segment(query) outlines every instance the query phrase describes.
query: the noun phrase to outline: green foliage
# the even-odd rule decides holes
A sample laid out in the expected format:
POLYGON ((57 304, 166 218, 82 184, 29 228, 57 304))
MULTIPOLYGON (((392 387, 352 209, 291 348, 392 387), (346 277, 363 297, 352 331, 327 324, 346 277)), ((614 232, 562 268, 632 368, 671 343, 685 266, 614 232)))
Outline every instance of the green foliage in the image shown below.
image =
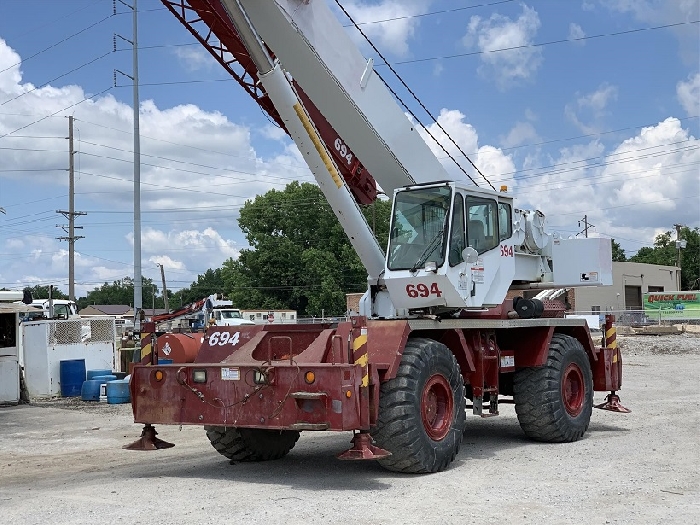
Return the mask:
MULTIPOLYGON (((699 289, 700 279, 700 228, 691 229, 687 227, 681 227, 680 238, 687 242, 686 248, 680 250, 681 284, 681 290, 699 289)), ((678 251, 676 247, 675 232, 668 231, 656 236, 653 248, 647 247, 641 248, 629 261, 634 262, 672 266, 677 266, 678 251)))
MULTIPOLYGON (((79 298, 77 302, 80 310, 92 304, 119 305, 133 305, 134 299, 134 286, 133 279, 127 276, 110 284, 106 282, 103 285, 88 292, 86 297, 79 298)), ((142 304, 143 308, 151 308, 155 302, 155 308, 164 308, 163 298, 159 296, 158 288, 154 283, 152 279, 142 277, 142 304)))
MULTIPOLYGON (((226 261, 222 270, 224 290, 237 307, 263 309, 287 308, 297 310, 300 316, 337 315, 346 312, 345 293, 365 291, 367 274, 346 235, 319 188, 313 184, 293 182, 282 191, 273 190, 246 203, 241 210, 239 225, 252 249, 242 250, 239 259, 226 261)), ((374 204, 363 207, 363 212, 370 226, 375 225, 380 245, 387 246, 390 202, 378 201, 374 204)))
POLYGON ((189 286, 174 293, 169 293, 169 306, 171 310, 199 300, 210 295, 217 293, 223 293, 223 283, 222 268, 209 269, 203 274, 199 274, 196 281, 189 286))
MULTIPOLYGON (((30 291, 33 299, 49 299, 49 285, 34 285, 36 286, 24 288, 30 291)), ((67 294, 63 293, 60 289, 54 288, 52 291, 52 298, 55 299, 67 300, 69 298, 67 294)))
POLYGON ((624 251, 619 243, 612 239, 612 260, 616 262, 625 262, 627 259, 624 251))

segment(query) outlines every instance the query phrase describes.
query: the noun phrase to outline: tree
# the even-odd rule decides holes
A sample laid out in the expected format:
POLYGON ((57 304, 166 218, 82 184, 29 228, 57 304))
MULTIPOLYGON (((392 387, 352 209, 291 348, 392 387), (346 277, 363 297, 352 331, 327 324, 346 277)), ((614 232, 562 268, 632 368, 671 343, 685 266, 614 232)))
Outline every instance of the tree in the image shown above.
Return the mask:
MULTIPOLYGON (((680 233, 680 238, 686 241, 686 247, 680 250, 681 286, 681 290, 697 289, 700 277, 700 228, 696 227, 692 229, 682 226, 680 233)), ((642 247, 629 261, 636 262, 670 266, 677 266, 678 251, 676 247, 675 232, 668 231, 656 236, 653 247, 642 247)))
POLYGON ((223 293, 223 283, 222 268, 209 269, 203 274, 198 275, 197 280, 189 286, 169 295, 169 305, 171 309, 197 301, 203 298, 216 293, 223 293))
MULTIPOLYGON (((222 270, 225 291, 238 308, 274 309, 288 308, 296 310, 301 315, 336 315, 346 312, 345 293, 365 291, 367 274, 344 231, 318 187, 312 184, 293 182, 282 191, 272 190, 246 203, 241 210, 239 224, 252 249, 242 250, 239 259, 226 261, 222 270)), ((390 202, 378 201, 362 208, 368 223, 376 225, 377 235, 381 246, 387 246, 390 202)))
POLYGON ((616 262, 625 262, 627 259, 624 251, 619 243, 612 239, 612 260, 616 262))
MULTIPOLYGON (((49 299, 49 285, 34 285, 36 286, 24 288, 30 291, 33 299, 49 299)), ((69 298, 67 294, 63 293, 61 290, 54 287, 51 294, 53 299, 63 299, 67 300, 69 298)))
MULTIPOLYGON (((80 310, 92 304, 119 305, 133 305, 134 293, 134 286, 133 279, 127 276, 120 280, 115 281, 111 284, 105 283, 101 286, 92 290, 87 293, 86 297, 79 298, 77 302, 80 310)), ((164 308, 163 298, 158 296, 158 289, 152 279, 142 277, 142 305, 144 309, 151 308, 155 303, 155 308, 164 308)))

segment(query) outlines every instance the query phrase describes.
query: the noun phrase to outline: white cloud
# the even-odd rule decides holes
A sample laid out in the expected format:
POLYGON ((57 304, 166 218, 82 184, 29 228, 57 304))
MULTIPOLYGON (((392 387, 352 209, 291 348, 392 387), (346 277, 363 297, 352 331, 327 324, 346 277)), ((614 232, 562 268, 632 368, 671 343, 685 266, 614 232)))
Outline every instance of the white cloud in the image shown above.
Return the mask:
MULTIPOLYGON (((439 123, 464 153, 468 155, 484 176, 496 187, 502 184, 506 184, 511 188, 515 186, 513 178, 515 167, 511 157, 503 154, 501 150, 492 146, 486 145, 479 147, 478 142, 478 134, 471 124, 465 122, 465 115, 457 110, 442 109, 437 119, 439 123)), ((427 129, 430 133, 460 164, 479 186, 489 187, 483 179, 473 168, 437 124, 433 123, 427 129)), ((425 141, 455 180, 466 180, 465 176, 424 129, 418 128, 425 141)))
POLYGON ((686 224, 691 227, 700 226, 697 204, 700 193, 700 179, 697 174, 700 163, 700 140, 681 127, 679 119, 669 118, 656 125, 644 128, 636 135, 623 141, 608 151, 597 139, 589 143, 561 149, 558 156, 544 160, 533 158, 518 174, 519 191, 517 195, 519 206, 538 208, 545 212, 552 230, 563 228, 566 235, 576 233, 576 224, 585 214, 599 233, 618 239, 632 253, 644 244, 649 245, 656 234, 672 229, 674 223, 686 224))
POLYGON ((501 145, 505 148, 509 148, 532 142, 539 140, 538 135, 533 125, 529 122, 516 122, 516 123, 506 136, 500 137, 501 145))
POLYGON ((569 28, 568 40, 578 41, 580 45, 586 44, 584 40, 579 40, 586 36, 581 26, 575 23, 570 23, 569 28))
POLYGON ((285 130, 276 125, 272 124, 267 124, 259 131, 262 136, 268 139, 276 141, 283 141, 287 136, 285 130))
POLYGON ((696 116, 700 115, 700 73, 695 73, 695 75, 689 75, 687 81, 679 81, 676 86, 677 98, 684 109, 689 116, 696 116))
POLYGON ((478 71, 486 77, 493 78, 500 89, 505 89, 519 82, 531 79, 538 69, 542 62, 542 50, 538 47, 532 47, 535 36, 541 24, 536 10, 523 4, 523 13, 515 20, 499 14, 494 14, 488 19, 483 19, 478 16, 471 17, 466 33, 462 40, 463 44, 468 48, 475 48, 482 52, 480 58, 482 63, 478 71))
MULTIPOLYGON (((152 228, 146 228, 142 231, 141 240, 143 258, 147 257, 152 264, 160 263, 171 269, 188 269, 188 267, 219 267, 222 262, 230 258, 238 258, 240 252, 235 241, 228 239, 224 239, 218 231, 212 227, 207 227, 202 230, 175 230, 165 231, 152 228), (169 251, 171 255, 166 255, 169 251)), ((133 231, 125 236, 129 243, 133 246, 133 231)))
MULTIPOLYGON (((681 22, 693 22, 698 20, 699 9, 697 0, 598 0, 601 5, 612 11, 629 14, 637 21, 656 26, 681 22)), ((686 63, 697 66, 700 49, 698 45, 697 24, 688 24, 686 25, 675 25, 669 28, 679 40, 681 56, 686 63)))
POLYGON ((148 260, 152 263, 163 266, 164 270, 169 270, 173 269, 178 270, 182 270, 186 269, 184 262, 180 261, 176 261, 166 255, 161 256, 151 256, 148 260))
POLYGON ((409 46, 408 41, 414 36, 419 20, 416 15, 423 13, 429 4, 428 0, 415 0, 411 2, 405 2, 397 0, 383 0, 376 4, 371 4, 360 1, 354 0, 349 2, 344 2, 344 6, 349 13, 367 36, 374 41, 380 50, 387 51, 399 56, 406 56, 409 52, 409 46))
POLYGON ((179 47, 174 48, 174 54, 187 71, 191 72, 206 69, 211 69, 215 62, 212 56, 199 46, 179 47))
MULTIPOLYGON (((76 224, 85 228, 75 233, 86 237, 76 243, 76 291, 80 294, 105 282, 133 274, 133 248, 124 238, 133 229, 133 164, 132 107, 107 94, 82 102, 88 95, 79 85, 37 87, 23 80, 19 55, 0 38, 0 82, 0 147, 0 204, 8 213, 0 215, 0 249, 6 254, 0 273, 0 286, 20 286, 30 283, 58 284, 67 292, 67 245, 54 239, 65 233, 54 225, 67 222, 54 211, 67 206, 67 114, 75 115, 76 209, 90 212, 76 219, 76 224), (34 205, 33 187, 41 191, 42 202, 34 205), (8 170, 41 170, 31 172, 31 188, 27 183, 27 173, 8 170), (38 142, 33 136, 56 137, 38 142)), ((187 286, 201 273, 237 255, 243 237, 237 225, 238 210, 245 201, 272 188, 282 188, 293 180, 313 180, 295 147, 282 140, 283 153, 271 158, 262 158, 251 145, 251 131, 216 111, 205 111, 191 103, 162 109, 149 99, 141 103, 141 201, 143 233, 142 242, 143 262, 151 257, 179 273, 180 286, 187 286), (159 243, 154 231, 162 231, 165 242, 159 243)), ((156 264, 145 263, 143 272, 146 277, 160 278, 156 264)))
MULTIPOLYGON (((643 128, 637 136, 626 140, 607 156, 607 164, 603 172, 603 176, 621 171, 629 175, 621 179, 614 193, 614 202, 621 204, 634 204, 636 208, 635 218, 641 226, 651 227, 657 225, 662 216, 667 220, 690 224, 698 221, 697 206, 700 184, 698 177, 698 166, 700 162, 700 141, 683 129, 678 119, 669 118, 655 126, 643 128), (684 197, 695 197, 694 201, 684 199, 684 197)), ((621 217, 617 211, 616 216, 621 217)))
POLYGON ((565 116, 580 129, 587 134, 593 134, 599 132, 599 127, 605 116, 609 113, 607 110, 609 103, 617 99, 618 91, 617 87, 603 82, 598 89, 588 94, 579 96, 574 104, 567 104, 565 107, 565 116))

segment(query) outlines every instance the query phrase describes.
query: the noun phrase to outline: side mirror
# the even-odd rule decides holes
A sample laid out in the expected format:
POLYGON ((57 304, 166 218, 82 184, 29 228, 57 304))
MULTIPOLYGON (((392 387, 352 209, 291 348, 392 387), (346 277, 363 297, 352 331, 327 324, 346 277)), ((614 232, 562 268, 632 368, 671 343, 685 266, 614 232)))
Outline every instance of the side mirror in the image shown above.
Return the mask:
POLYGON ((470 264, 472 263, 476 263, 478 259, 478 253, 475 249, 468 245, 462 252, 462 257, 465 262, 470 264))

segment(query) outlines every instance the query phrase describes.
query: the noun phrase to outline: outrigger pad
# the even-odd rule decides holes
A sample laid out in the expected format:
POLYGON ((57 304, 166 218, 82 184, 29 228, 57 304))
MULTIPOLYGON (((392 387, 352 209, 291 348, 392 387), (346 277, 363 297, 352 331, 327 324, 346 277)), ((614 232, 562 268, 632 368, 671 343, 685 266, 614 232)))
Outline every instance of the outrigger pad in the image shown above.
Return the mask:
POLYGON ((629 413, 632 411, 621 405, 619 396, 614 392, 612 392, 606 396, 604 403, 594 406, 594 408, 615 412, 622 413, 629 413))
POLYGON ((343 460, 373 460, 382 459, 391 455, 392 454, 388 451, 372 444, 372 439, 368 432, 360 432, 355 434, 352 440, 353 447, 337 456, 338 459, 343 460))
POLYGON ((174 447, 174 444, 162 440, 156 437, 157 433, 154 427, 147 423, 144 427, 140 438, 131 444, 125 445, 121 448, 131 450, 139 450, 144 451, 170 448, 174 447))

